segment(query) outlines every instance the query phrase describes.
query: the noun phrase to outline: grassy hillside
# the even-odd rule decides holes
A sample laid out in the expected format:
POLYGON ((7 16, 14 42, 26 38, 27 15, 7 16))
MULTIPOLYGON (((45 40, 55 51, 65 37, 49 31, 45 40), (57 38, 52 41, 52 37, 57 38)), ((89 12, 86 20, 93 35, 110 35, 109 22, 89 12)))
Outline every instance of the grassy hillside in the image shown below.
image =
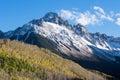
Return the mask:
POLYGON ((13 41, 7 40, 0 40, 0 80, 103 80, 105 79, 101 76, 97 74, 91 73, 93 72, 88 71, 77 64, 69 60, 65 59, 62 58, 54 54, 48 50, 47 49, 39 48, 36 46, 26 44, 22 42, 13 41))

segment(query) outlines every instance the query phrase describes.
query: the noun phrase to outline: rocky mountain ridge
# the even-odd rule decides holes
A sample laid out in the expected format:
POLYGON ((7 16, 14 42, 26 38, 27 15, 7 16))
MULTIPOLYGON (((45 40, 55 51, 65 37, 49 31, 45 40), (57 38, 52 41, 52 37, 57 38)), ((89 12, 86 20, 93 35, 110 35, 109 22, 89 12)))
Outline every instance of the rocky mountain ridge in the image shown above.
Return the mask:
MULTIPOLYGON (((106 34, 94 33, 89 33, 85 27, 86 26, 84 26, 80 24, 75 25, 71 25, 67 20, 63 20, 58 14, 51 12, 49 12, 43 17, 39 19, 35 19, 26 24, 21 27, 20 27, 13 31, 6 32, 4 33, 0 32, 0 38, 4 39, 8 39, 21 41, 27 43, 35 45, 49 49, 54 52, 63 57, 66 58, 73 60, 81 64, 82 64, 81 61, 86 61, 97 62, 99 63, 100 61, 100 67, 102 63, 103 64, 104 61, 109 63, 111 64, 115 64, 119 65, 120 63, 120 38, 115 38, 111 36, 107 36, 106 34)), ((118 72, 120 72, 119 70, 118 72)))

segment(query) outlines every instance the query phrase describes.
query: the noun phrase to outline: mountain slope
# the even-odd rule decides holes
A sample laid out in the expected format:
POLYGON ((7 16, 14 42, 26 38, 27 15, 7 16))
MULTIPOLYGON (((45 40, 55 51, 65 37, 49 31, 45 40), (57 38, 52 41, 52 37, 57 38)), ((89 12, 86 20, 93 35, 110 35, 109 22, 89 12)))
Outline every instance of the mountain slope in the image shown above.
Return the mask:
MULTIPOLYGON (((102 56, 100 55, 106 55, 103 57, 104 60, 104 57, 107 59, 105 60, 115 61, 115 56, 120 56, 120 38, 116 38, 108 36, 107 35, 98 33, 92 34, 87 31, 85 27, 79 24, 75 25, 71 25, 66 21, 65 21, 62 19, 55 13, 49 12, 51 13, 47 13, 43 18, 39 19, 33 20, 26 24, 21 27, 18 28, 14 31, 10 31, 5 33, 3 37, 3 38, 7 38, 14 39, 26 42, 30 41, 28 42, 32 44, 33 44, 37 41, 32 40, 28 40, 31 35, 38 35, 42 37, 46 38, 52 41, 53 42, 52 44, 56 45, 58 50, 62 53, 66 54, 66 55, 70 56, 70 55, 75 57, 84 56, 89 57, 93 56, 93 54, 92 49, 88 46, 92 46, 92 48, 98 49, 99 54, 95 54, 102 58, 102 56), (99 50, 101 49, 102 51, 99 50), (104 51, 105 53, 102 52, 104 51)), ((41 46, 39 43, 36 45, 41 46)))
POLYGON ((25 44, 22 42, 13 41, 7 40, 0 40, 0 63, 1 61, 0 68, 0 79, 5 79, 3 80, 10 78, 8 79, 14 80, 12 79, 23 80, 23 79, 30 80, 39 80, 37 79, 44 80, 79 80, 94 80, 92 79, 99 80, 103 80, 105 79, 101 76, 93 73, 89 71, 88 71, 77 64, 69 60, 65 59, 62 58, 50 52, 49 50, 36 47, 36 46, 25 44))
POLYGON ((119 60, 120 54, 120 38, 115 38, 104 34, 96 33, 89 33, 85 27, 80 24, 74 25, 69 24, 68 21, 66 21, 64 20, 55 13, 51 12, 50 12, 40 19, 35 19, 26 24, 21 27, 20 27, 13 31, 6 32, 1 38, 8 39, 16 40, 39 46, 40 47, 46 48, 59 55, 63 57, 74 61, 87 68, 94 69, 119 77, 120 69, 119 71, 120 63, 120 58, 119 60), (113 65, 109 68, 107 68, 111 65, 113 65), (112 70, 112 71, 109 70, 113 69, 112 70), (90 65, 87 64, 89 63, 90 65))

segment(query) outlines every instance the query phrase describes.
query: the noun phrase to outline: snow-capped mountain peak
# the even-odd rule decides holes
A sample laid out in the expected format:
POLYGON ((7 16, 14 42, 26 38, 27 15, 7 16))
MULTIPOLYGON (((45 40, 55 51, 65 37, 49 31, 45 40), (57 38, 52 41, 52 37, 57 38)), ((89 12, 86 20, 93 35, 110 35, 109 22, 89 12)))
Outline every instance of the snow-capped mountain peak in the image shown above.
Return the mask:
POLYGON ((51 12, 50 12, 45 15, 45 16, 40 19, 35 19, 26 24, 21 27, 20 27, 13 31, 5 32, 3 38, 7 38, 14 39, 21 41, 23 41, 32 44, 38 45, 38 46, 47 48, 55 51, 56 52, 61 53, 58 55, 68 56, 66 57, 75 58, 79 58, 84 56, 84 58, 87 57, 96 57, 96 55, 101 58, 104 59, 115 61, 115 56, 120 56, 120 40, 119 38, 115 38, 108 36, 104 34, 97 33, 93 34, 88 32, 85 26, 81 25, 82 24, 73 25, 69 24, 68 21, 63 20, 58 14, 51 12))
POLYGON ((100 32, 94 33, 90 33, 86 28, 86 27, 80 24, 75 25, 71 25, 68 21, 64 20, 55 13, 51 12, 49 12, 43 17, 39 19, 35 19, 25 24, 21 27, 19 27, 15 30, 14 31, 10 31, 3 33, 4 32, 0 32, 0 38, 5 39, 17 40, 20 41, 41 47, 46 48, 63 57, 74 61, 78 63, 83 66, 87 67, 92 66, 92 68, 103 69, 103 70, 107 69, 109 73, 109 71, 114 68, 115 71, 113 72, 116 72, 116 68, 117 68, 118 73, 119 67, 116 67, 117 66, 115 65, 120 65, 120 38, 116 38, 112 36, 107 36, 109 35, 98 33, 100 32), (111 65, 115 67, 108 68, 111 66, 111 65), (88 64, 89 62, 89 66, 88 64))
POLYGON ((53 12, 51 12, 47 13, 42 19, 46 22, 49 22, 57 24, 62 25, 68 26, 68 24, 69 26, 68 21, 63 20, 58 14, 53 12))
POLYGON ((35 19, 29 22, 30 23, 35 25, 42 26, 42 23, 45 22, 49 22, 61 25, 65 26, 69 26, 69 24, 67 20, 63 20, 58 14, 53 12, 50 12, 46 14, 45 13, 45 17, 44 15, 43 17, 39 19, 35 19))
POLYGON ((47 20, 48 20, 59 17, 57 13, 51 12, 48 13, 44 15, 46 16, 42 17, 47 20))

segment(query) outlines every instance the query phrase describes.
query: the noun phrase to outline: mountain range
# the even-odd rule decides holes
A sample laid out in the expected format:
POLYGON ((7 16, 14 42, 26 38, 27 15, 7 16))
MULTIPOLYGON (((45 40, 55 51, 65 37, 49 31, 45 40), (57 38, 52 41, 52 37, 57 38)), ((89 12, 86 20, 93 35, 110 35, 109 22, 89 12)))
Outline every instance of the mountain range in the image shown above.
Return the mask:
POLYGON ((118 78, 120 78, 120 37, 108 36, 109 35, 98 33, 100 32, 92 33, 88 32, 88 31, 85 26, 84 26, 80 24, 73 25, 68 22, 68 21, 61 18, 58 14, 53 12, 50 12, 46 14, 46 15, 39 19, 35 19, 12 31, 4 32, 0 31, 0 38, 3 39, 7 39, 16 40, 22 42, 28 43, 33 45, 37 45, 39 47, 46 48, 50 50, 56 54, 64 58, 69 59, 74 61, 80 65, 88 69, 92 69, 100 71, 118 78))

